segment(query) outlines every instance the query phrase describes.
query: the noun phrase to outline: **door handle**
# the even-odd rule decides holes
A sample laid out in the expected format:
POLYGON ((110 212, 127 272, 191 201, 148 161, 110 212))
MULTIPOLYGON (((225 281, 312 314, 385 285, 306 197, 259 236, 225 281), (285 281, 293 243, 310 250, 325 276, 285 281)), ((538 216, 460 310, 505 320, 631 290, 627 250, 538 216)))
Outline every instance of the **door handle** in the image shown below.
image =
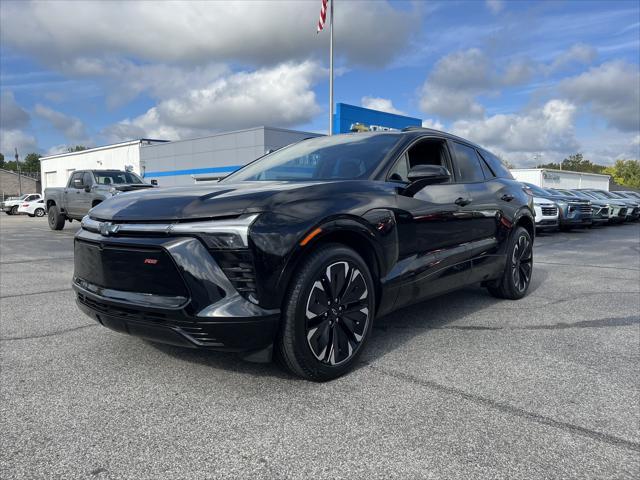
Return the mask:
POLYGON ((510 194, 504 194, 501 198, 501 200, 508 202, 512 201, 514 198, 514 196, 510 194))
POLYGON ((459 206, 465 206, 471 203, 473 199, 460 197, 456 199, 454 203, 458 205, 459 206))

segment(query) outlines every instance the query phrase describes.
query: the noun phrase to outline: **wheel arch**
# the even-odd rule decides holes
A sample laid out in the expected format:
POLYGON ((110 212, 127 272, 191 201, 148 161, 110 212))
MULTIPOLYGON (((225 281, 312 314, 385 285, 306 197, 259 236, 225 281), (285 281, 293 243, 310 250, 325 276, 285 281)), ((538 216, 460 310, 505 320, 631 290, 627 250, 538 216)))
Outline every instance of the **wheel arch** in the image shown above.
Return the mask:
MULTIPOLYGON (((356 220, 344 219, 332 221, 314 228, 307 232, 303 239, 315 230, 320 229, 320 233, 315 236, 305 245, 298 244, 295 252, 287 263, 283 285, 283 291, 288 291, 295 274, 306 257, 307 252, 314 251, 325 245, 334 244, 340 244, 352 249, 360 256, 368 267, 374 284, 376 307, 378 307, 381 297, 381 274, 382 262, 380 246, 376 245, 375 234, 364 225, 356 220)), ((284 294, 281 301, 285 299, 284 294)))

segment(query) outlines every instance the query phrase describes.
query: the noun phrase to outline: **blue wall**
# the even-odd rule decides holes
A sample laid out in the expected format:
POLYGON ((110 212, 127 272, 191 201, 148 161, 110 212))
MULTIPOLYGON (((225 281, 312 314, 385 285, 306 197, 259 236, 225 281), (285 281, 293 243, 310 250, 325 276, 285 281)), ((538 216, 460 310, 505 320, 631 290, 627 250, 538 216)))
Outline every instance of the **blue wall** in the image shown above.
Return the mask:
POLYGON ((361 123, 368 127, 372 125, 391 128, 400 130, 406 127, 413 126, 422 126, 422 120, 417 118, 394 114, 379 111, 341 103, 337 103, 334 115, 334 133, 350 133, 352 124, 361 123))

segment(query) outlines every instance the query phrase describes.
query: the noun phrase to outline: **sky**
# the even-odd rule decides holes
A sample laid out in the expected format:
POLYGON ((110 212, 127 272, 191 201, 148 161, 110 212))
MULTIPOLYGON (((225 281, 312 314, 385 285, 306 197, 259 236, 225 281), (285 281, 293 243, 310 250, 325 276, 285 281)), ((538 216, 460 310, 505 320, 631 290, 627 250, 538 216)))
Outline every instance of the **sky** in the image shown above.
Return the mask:
MULTIPOLYGON (((159 2, 75 1, 38 2, 3 0, 0 4, 0 152, 12 159, 15 146, 23 157, 27 152, 57 153, 72 145, 95 146, 137 138, 174 139, 193 138, 219 132, 265 125, 326 133, 328 126, 328 31, 316 33, 321 0, 159 2)), ((335 101, 419 117, 425 126, 451 132, 483 145, 518 167, 528 167, 559 160, 578 152, 596 163, 610 164, 621 158, 640 158, 640 1, 509 1, 505 0, 431 1, 335 0, 335 101)))

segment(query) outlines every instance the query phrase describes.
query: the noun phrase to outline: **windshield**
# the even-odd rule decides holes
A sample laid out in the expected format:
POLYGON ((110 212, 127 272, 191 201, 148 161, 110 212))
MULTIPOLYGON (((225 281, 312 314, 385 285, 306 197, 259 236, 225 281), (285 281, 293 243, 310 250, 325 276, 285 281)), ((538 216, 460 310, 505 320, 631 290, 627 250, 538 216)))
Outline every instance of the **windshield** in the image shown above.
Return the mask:
POLYGON ((139 184, 143 183, 141 179, 135 174, 131 172, 113 171, 94 171, 94 176, 98 184, 102 185, 125 184, 139 184))
POLYGON ((266 181, 363 179, 368 177, 399 141, 401 136, 394 134, 360 134, 326 136, 306 140, 278 150, 253 162, 227 177, 223 182, 254 181, 266 181))
POLYGON ((524 183, 524 185, 536 195, 539 196, 545 197, 554 196, 558 196, 558 193, 547 191, 533 184, 528 183, 524 183))
POLYGON ((584 192, 588 195, 594 197, 598 199, 605 200, 609 199, 609 197, 608 197, 601 192, 589 191, 588 192, 584 192))

